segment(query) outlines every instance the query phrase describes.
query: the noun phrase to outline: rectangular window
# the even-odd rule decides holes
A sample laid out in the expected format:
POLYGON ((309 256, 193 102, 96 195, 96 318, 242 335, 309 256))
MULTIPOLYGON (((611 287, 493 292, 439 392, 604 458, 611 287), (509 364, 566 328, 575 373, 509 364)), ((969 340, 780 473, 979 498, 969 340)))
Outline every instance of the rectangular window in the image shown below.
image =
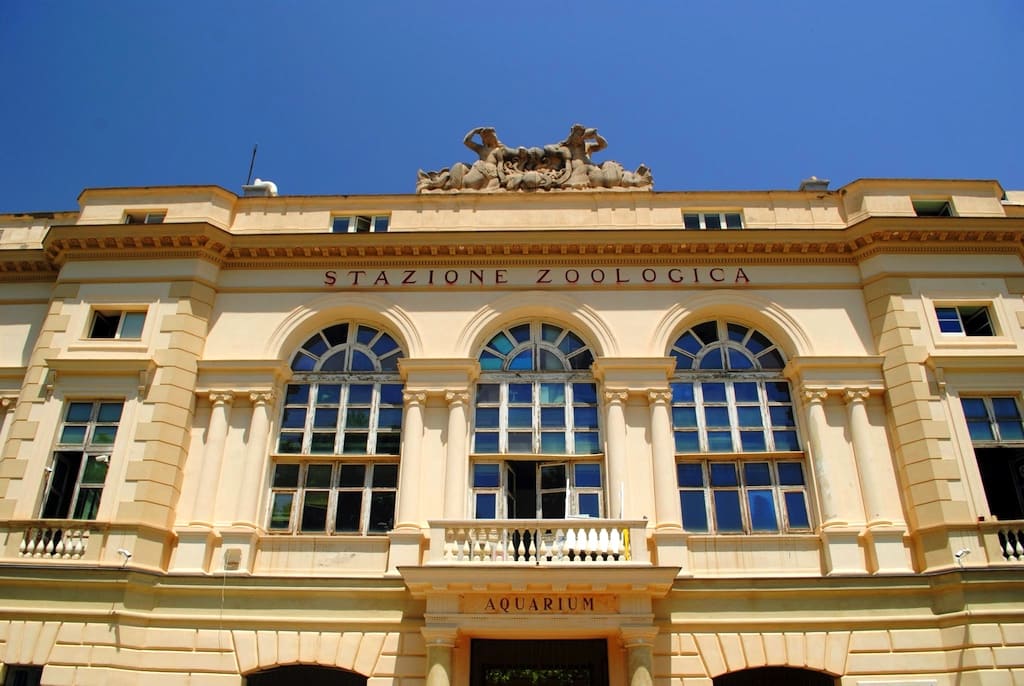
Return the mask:
POLYGON ((123 408, 122 401, 71 401, 67 405, 52 461, 47 468, 48 482, 41 517, 50 519, 79 519, 92 520, 96 517, 123 408))
POLYGON ((695 533, 741 534, 805 532, 811 530, 803 462, 791 460, 739 460, 731 461, 704 460, 677 462, 677 477, 684 530, 695 533))
POLYGON ((146 315, 146 311, 95 310, 93 314, 89 332, 89 338, 102 339, 140 339, 146 315))
POLYGON ((332 217, 332 223, 331 227, 332 233, 353 233, 384 232, 388 232, 390 216, 386 215, 356 215, 354 216, 338 216, 332 217))
POLYGON ((961 401, 990 512, 999 520, 1013 520, 1024 519, 1024 424, 1018 399, 1014 396, 996 397, 962 397, 961 401))
POLYGON ((552 463, 523 460, 512 460, 501 462, 477 462, 473 464, 472 479, 472 498, 473 516, 478 519, 558 519, 581 517, 602 517, 605 510, 602 464, 594 461, 577 461, 552 463))
POLYGON ((164 223, 166 216, 166 211, 156 211, 152 212, 129 212, 125 214, 125 219, 124 223, 129 224, 151 224, 164 223))
POLYGON ((268 529, 272 532, 304 534, 344 534, 369 535, 386 533, 393 528, 398 476, 398 462, 323 462, 279 463, 275 465, 272 486, 268 529))
POLYGON ((916 215, 923 217, 949 217, 954 216, 951 203, 947 200, 940 199, 938 200, 913 199, 912 204, 916 215))
POLYGON ((524 378, 521 382, 481 383, 477 385, 474 431, 474 452, 485 454, 599 454, 602 450, 599 431, 596 384, 587 382, 555 382, 533 381, 524 378))
POLYGON ((403 408, 402 383, 329 383, 289 384, 287 388, 277 451, 286 454, 362 455, 398 455, 399 451, 403 408))
POLYGON ((4 666, 4 677, 3 686, 40 686, 43 666, 13 665, 8 664, 4 666))
POLYGON ((945 335, 958 336, 994 336, 995 334, 989 310, 986 305, 970 305, 944 306, 936 305, 935 309, 940 332, 945 335))
POLYGON ((793 407, 788 383, 783 381, 751 380, 737 381, 725 380, 701 381, 672 383, 672 412, 676 453, 780 452, 800 450, 793 407))
POLYGON ((737 212, 694 212, 683 214, 684 228, 688 230, 706 230, 739 229, 743 228, 742 214, 737 212))

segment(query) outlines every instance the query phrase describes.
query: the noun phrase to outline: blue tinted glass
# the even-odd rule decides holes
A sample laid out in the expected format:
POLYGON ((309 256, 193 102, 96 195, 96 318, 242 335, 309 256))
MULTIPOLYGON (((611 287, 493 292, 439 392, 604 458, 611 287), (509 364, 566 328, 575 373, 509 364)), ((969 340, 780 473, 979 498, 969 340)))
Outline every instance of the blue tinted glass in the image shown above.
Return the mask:
POLYGON ((702 487, 704 483, 702 466, 698 463, 677 463, 677 478, 678 486, 683 487, 702 487))
POLYGON ((708 532, 708 524, 706 506, 703 491, 682 491, 680 495, 683 528, 687 531, 692 532, 708 532))
POLYGON ((563 407, 541 407, 541 427, 546 429, 557 428, 564 428, 565 424, 565 411, 563 407))
POLYGON ((982 422, 978 421, 969 421, 968 424, 969 431, 972 441, 979 441, 994 440, 994 434, 991 426, 987 420, 982 422))
POLYGON ((476 398, 478 403, 495 403, 499 402, 500 386, 499 384, 478 384, 476 390, 476 398))
POLYGON ((961 401, 965 416, 969 419, 987 419, 987 413, 983 399, 979 398, 962 398, 961 401))
POLYGON ((496 495, 492 493, 485 494, 477 494, 475 501, 475 515, 477 519, 496 519, 496 495))
POLYGON ((508 434, 508 451, 511 453, 529 453, 533 452, 533 435, 529 432, 510 432, 508 434))
POLYGON ((778 476, 780 485, 804 485, 804 480, 803 471, 801 463, 793 462, 781 462, 777 464, 778 476))
POLYGON ((508 399, 510 403, 532 403, 532 384, 514 383, 508 384, 508 399))
POLYGON ((756 354, 761 352, 771 346, 772 342, 760 332, 756 331, 752 333, 752 334, 746 345, 747 349, 756 354))
POLYGON ((560 383, 542 383, 540 386, 540 402, 544 404, 564 403, 565 399, 565 385, 560 383))
POLYGON ((596 404, 597 400, 596 391, 596 384, 588 383, 572 383, 573 393, 573 399, 575 403, 583 403, 596 404))
POLYGON ((290 367, 296 371, 312 371, 315 366, 315 360, 300 350, 295 356, 290 367))
POLYGON ((319 357, 330 347, 319 332, 304 343, 302 347, 314 356, 319 357))
POLYGON ((694 336, 692 332, 687 331, 675 342, 674 346, 693 355, 697 354, 704 345, 694 336))
POLYGON ((400 429, 402 421, 402 408, 381 408, 378 412, 378 427, 381 429, 400 429))
POLYGON ((961 333, 963 329, 961 325, 959 316, 955 307, 936 307, 936 313, 940 331, 944 333, 961 333))
POLYGON ((593 362, 593 353, 589 350, 584 350, 569 358, 569 364, 570 368, 576 370, 585 369, 589 369, 593 362))
POLYGON ((754 365, 751 359, 745 354, 735 349, 730 348, 728 351, 728 356, 729 368, 732 370, 744 370, 753 368, 754 365))
POLYGON ((719 349, 713 349, 706 354, 702 359, 700 363, 700 369, 723 369, 722 351, 719 349))
POLYGON ((774 402, 789 402, 791 398, 788 383, 784 382, 770 382, 765 384, 768 400, 774 402))
POLYGON ((479 360, 482 371, 501 371, 503 359, 487 351, 481 353, 479 360))
POLYGON ((349 407, 345 414, 345 420, 346 428, 351 429, 361 428, 365 429, 369 427, 370 419, 370 412, 368 407, 349 407))
POLYGON ((565 369, 565 366, 559 356, 546 349, 540 349, 539 351, 540 369, 548 371, 561 371, 565 369))
POLYGON ((737 409, 738 422, 740 427, 758 427, 762 426, 762 415, 759 407, 755 406, 739 406, 737 409))
POLYGON ((339 404, 341 396, 341 386, 335 384, 331 385, 325 384, 320 384, 317 389, 316 400, 317 404, 339 404))
POLYGON ((338 410, 335 408, 318 408, 315 413, 314 418, 314 428, 332 428, 336 427, 338 418, 338 410))
POLYGON ((715 487, 721 487, 738 486, 739 482, 735 463, 727 462, 716 463, 712 462, 709 467, 711 485, 715 487))
POLYGON ((739 495, 738 491, 714 491, 713 498, 717 532, 742 532, 743 528, 740 507, 739 495))
POLYGON ((282 427, 287 428, 301 428, 305 427, 306 408, 301 407, 295 408, 285 408, 282 420, 282 427))
POLYGON ((745 484, 748 486, 767 486, 771 484, 771 478, 769 464, 766 462, 745 462, 743 466, 745 484))
POLYGON ((566 441, 564 432, 543 432, 541 435, 541 452, 549 454, 566 454, 566 441))
POLYGON ((357 329, 357 333, 356 337, 358 342, 364 344, 368 344, 378 332, 374 329, 364 326, 359 326, 357 329))
POLYGON ((565 336, 558 345, 557 348, 567 355, 585 346, 585 343, 577 336, 571 332, 567 332, 565 336))
POLYGON ((117 402, 115 403, 100 403, 99 410, 97 416, 97 421, 102 422, 110 423, 119 421, 121 417, 123 408, 123 403, 117 402))
POLYGON ((278 453, 296 454, 301 452, 302 442, 302 433, 293 433, 281 432, 279 440, 278 453))
POLYGON ((738 342, 742 342, 748 330, 747 327, 734 323, 727 323, 727 335, 730 340, 738 342))
POLYGON ((526 349, 515 356, 509 364, 508 369, 519 371, 527 371, 533 369, 533 365, 532 350, 526 349))
POLYGON ((473 487, 498 487, 500 484, 500 465, 495 463, 477 463, 474 466, 473 476, 474 474, 473 487))
POLYGON ((397 344, 388 334, 382 334, 378 340, 372 345, 371 349, 377 356, 382 356, 392 351, 397 348, 397 344))
POLYGON ((732 452, 733 448, 731 434, 728 432, 709 432, 707 436, 708 440, 708 448, 710 452, 732 452))
POLYGON ((994 414, 997 419, 1020 418, 1020 414, 1016 403, 1013 398, 1005 397, 995 397, 991 399, 994 414))
POLYGON ((805 500, 802 493, 798 492, 786 492, 784 497, 788 520, 790 528, 798 529, 805 529, 810 528, 809 519, 805 500))
MULTIPOLYGON (((99 425, 94 428, 91 440, 91 443, 98 445, 112 445, 116 436, 117 430, 117 425, 99 425)), ((104 464, 104 475, 106 468, 104 464)))
POLYGON ((800 450, 798 439, 795 431, 773 431, 774 446, 775 450, 782 451, 796 451, 800 450))
POLYGON ((675 451, 678 453, 699 452, 699 438, 697 432, 688 432, 676 431, 674 435, 675 439, 675 451))
POLYGON ((590 493, 578 494, 578 514, 596 518, 600 516, 600 503, 598 494, 590 493))
POLYGON ((696 428, 697 424, 697 416, 695 407, 672 407, 673 426, 677 428, 696 428))
POLYGON ((349 395, 348 400, 349 404, 370 404, 373 390, 373 385, 354 384, 349 387, 349 395))
POLYGON ((601 465, 594 463, 574 464, 575 487, 601 487, 602 483, 601 474, 601 465))
POLYGON ((728 408, 723 406, 706 406, 704 410, 706 425, 709 427, 726 427, 730 426, 728 408))
POLYGON ((530 324, 525 323, 510 328, 509 332, 518 344, 524 342, 530 339, 530 324))
POLYGON ((757 384, 752 382, 738 382, 733 384, 734 392, 737 402, 744 403, 755 403, 759 401, 759 397, 757 384))
POLYGON ((544 341, 554 343, 562 332, 563 328, 550 324, 542 324, 541 331, 541 336, 544 341))
POLYGON ((333 354, 322 361, 319 367, 320 371, 337 372, 346 371, 346 351, 342 350, 333 354))
POLYGON ((485 408, 477 407, 475 417, 475 424, 477 428, 498 428, 499 424, 499 412, 498 408, 485 408))
POLYGON ((582 432, 578 431, 573 434, 574 440, 575 454, 597 454, 601 452, 599 437, 597 432, 582 432))
POLYGON ((1017 421, 1002 421, 998 422, 998 426, 1001 440, 1006 441, 1014 441, 1024 439, 1024 432, 1021 423, 1018 419, 1017 421))
POLYGON ((499 333, 489 341, 488 346, 497 351, 502 355, 506 355, 512 351, 515 346, 504 333, 499 333))
POLYGON ((532 426, 533 418, 533 411, 531 407, 511 407, 508 411, 508 426, 511 428, 528 428, 532 426))
POLYGON ((598 422, 597 407, 589 406, 584 407, 576 406, 573 410, 573 419, 575 428, 597 428, 598 422))
POLYGON ((790 427, 795 426, 795 419, 792 407, 787 405, 783 406, 773 406, 769 407, 769 413, 772 426, 783 427, 790 427))
POLYGON ((310 385, 306 384, 295 385, 291 384, 287 386, 285 401, 286 404, 304 404, 308 402, 309 392, 310 385))
POLYGON ((351 370, 354 371, 375 371, 376 367, 370 357, 358 350, 354 350, 352 355, 351 370))
POLYGON ((498 452, 498 434, 495 432, 485 432, 477 431, 475 437, 475 452, 483 454, 493 454, 498 452))
POLYGON ((675 358, 677 369, 691 369, 693 366, 694 358, 690 356, 673 349, 669 354, 671 357, 675 358))
POLYGON ((86 426, 84 425, 69 425, 64 427, 61 434, 60 443, 67 444, 80 445, 84 443, 85 438, 86 426))
POLYGON ((782 369, 785 364, 784 360, 780 352, 776 349, 772 349, 756 358, 762 369, 782 369))
POLYGON ((673 403, 690 403, 694 402, 694 392, 692 383, 673 383, 671 386, 673 403))
POLYGON ((91 417, 92 407, 91 403, 73 402, 68 405, 66 416, 66 421, 73 422, 87 422, 91 417))
POLYGON ((403 405, 403 386, 400 384, 382 384, 380 387, 380 402, 384 404, 388 404, 403 405))
POLYGON ((747 452, 765 452, 767 449, 766 439, 763 431, 740 431, 741 450, 747 452))
POLYGON ((704 403, 715 402, 725 403, 726 399, 725 383, 705 383, 701 384, 704 403))
POLYGON ((750 512, 752 531, 779 531, 772 490, 747 490, 747 497, 750 512))

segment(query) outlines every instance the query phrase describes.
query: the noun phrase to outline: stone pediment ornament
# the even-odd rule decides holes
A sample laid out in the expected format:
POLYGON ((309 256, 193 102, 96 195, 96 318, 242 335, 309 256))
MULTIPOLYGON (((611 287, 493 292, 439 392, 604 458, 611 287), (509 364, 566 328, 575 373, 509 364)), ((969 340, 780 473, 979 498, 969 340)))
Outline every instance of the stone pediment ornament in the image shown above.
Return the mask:
POLYGON ((552 190, 651 190, 653 183, 651 170, 642 163, 635 171, 629 171, 616 161, 594 162, 590 156, 607 147, 607 142, 596 130, 575 123, 564 141, 539 147, 508 147, 499 140, 493 127, 477 127, 466 134, 462 143, 478 154, 479 159, 471 164, 459 162, 438 171, 418 171, 416 189, 418 193, 433 192, 479 191, 486 192, 552 190))

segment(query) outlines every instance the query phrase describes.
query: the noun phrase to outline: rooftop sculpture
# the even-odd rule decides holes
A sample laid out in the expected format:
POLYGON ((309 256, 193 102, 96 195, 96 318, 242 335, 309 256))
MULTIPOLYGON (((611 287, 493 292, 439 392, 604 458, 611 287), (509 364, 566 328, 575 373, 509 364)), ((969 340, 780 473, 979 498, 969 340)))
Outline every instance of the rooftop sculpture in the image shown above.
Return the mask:
POLYGON ((607 147, 607 142, 596 130, 575 123, 564 141, 539 147, 508 147, 500 141, 493 127, 477 127, 466 134, 463 143, 477 154, 479 159, 471 164, 457 162, 449 168, 428 172, 418 171, 417 192, 469 191, 496 192, 503 191, 621 189, 650 190, 653 184, 651 170, 642 164, 632 173, 616 161, 608 161, 599 164, 592 161, 591 155, 607 147))

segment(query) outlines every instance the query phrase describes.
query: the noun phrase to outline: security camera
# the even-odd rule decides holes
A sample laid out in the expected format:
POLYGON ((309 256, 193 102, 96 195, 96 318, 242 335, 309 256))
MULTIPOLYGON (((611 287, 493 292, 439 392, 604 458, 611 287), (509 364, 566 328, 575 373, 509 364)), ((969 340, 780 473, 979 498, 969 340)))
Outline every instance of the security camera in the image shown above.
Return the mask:
POLYGON ((124 559, 122 565, 123 566, 127 565, 128 562, 133 556, 132 552, 124 548, 117 549, 117 553, 121 555, 124 559))
POLYGON ((963 566, 963 558, 971 553, 970 549, 962 548, 954 553, 957 565, 962 568, 963 566))

